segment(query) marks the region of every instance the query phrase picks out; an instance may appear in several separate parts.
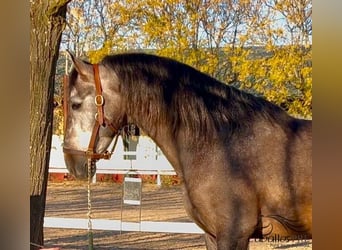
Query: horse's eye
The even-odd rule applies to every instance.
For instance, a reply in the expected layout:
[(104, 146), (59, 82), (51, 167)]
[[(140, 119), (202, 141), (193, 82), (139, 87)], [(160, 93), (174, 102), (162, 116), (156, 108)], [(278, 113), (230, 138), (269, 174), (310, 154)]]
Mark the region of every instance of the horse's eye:
[(75, 110), (79, 109), (81, 107), (81, 103), (73, 103), (71, 106), (72, 109)]

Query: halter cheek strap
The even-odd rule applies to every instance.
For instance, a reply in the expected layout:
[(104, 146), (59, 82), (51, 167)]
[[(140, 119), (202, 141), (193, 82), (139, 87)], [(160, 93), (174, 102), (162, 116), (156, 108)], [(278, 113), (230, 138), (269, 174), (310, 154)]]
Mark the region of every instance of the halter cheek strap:
[[(106, 159), (110, 159), (111, 156), (115, 148), (118, 138), (118, 137), (121, 132), (121, 128), (117, 129), (104, 115), (104, 109), (105, 101), (102, 92), (101, 82), (99, 74), (99, 68), (98, 64), (94, 64), (93, 67), (94, 76), (95, 84), (95, 97), (94, 101), (97, 108), (97, 112), (95, 116), (95, 123), (92, 132), (88, 147), (86, 151), (79, 150), (63, 147), (63, 152), (68, 154), (81, 155), (85, 156), (89, 159), (93, 160)], [(116, 134), (114, 144), (111, 151), (106, 151), (103, 153), (95, 153), (95, 144), (97, 139), (99, 135), (99, 130), (101, 126), (107, 126)]]
[(96, 93), (94, 101), (96, 106), (97, 106), (98, 111), (96, 117), (95, 117), (101, 126), (104, 125), (104, 113), (103, 109), (104, 103), (104, 98), (102, 94), (101, 79), (100, 81), (99, 70), (98, 64), (94, 64), (93, 66), (95, 85), (95, 89)]

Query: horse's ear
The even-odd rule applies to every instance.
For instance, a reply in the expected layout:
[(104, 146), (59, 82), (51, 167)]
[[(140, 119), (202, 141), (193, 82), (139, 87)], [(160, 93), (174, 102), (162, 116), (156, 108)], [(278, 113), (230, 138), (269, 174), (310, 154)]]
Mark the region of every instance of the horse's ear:
[(87, 81), (89, 81), (94, 78), (93, 77), (92, 65), (90, 63), (86, 62), (81, 59), (77, 58), (73, 53), (68, 50), (67, 51), (71, 58), (73, 63), (74, 67), (79, 74), (82, 80)]

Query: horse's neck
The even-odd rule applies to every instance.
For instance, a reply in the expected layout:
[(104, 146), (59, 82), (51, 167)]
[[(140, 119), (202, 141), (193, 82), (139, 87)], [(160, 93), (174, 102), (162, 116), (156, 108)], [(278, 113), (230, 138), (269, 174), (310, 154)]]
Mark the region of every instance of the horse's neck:
[(162, 151), (165, 156), (174, 168), (178, 175), (182, 177), (182, 171), (177, 144), (179, 144), (178, 143), (171, 131), (171, 129), (166, 125), (161, 126), (158, 128), (154, 128), (152, 129), (145, 126), (141, 122), (140, 124), (137, 122), (138, 127), (140, 127), (158, 146)]

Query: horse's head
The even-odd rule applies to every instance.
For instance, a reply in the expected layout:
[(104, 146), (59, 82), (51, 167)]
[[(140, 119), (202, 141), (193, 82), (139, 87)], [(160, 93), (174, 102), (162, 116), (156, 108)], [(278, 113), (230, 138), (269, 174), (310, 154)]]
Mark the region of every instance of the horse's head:
[[(64, 155), (66, 166), (71, 174), (80, 179), (84, 179), (88, 177), (88, 171), (87, 164), (90, 152), (92, 155), (92, 164), (91, 175), (94, 176), (96, 169), (95, 164), (95, 160), (99, 159), (106, 150), (113, 138), (120, 128), (124, 125), (125, 121), (121, 103), (119, 82), (116, 75), (113, 70), (103, 65), (98, 65), (98, 79), (100, 79), (100, 95), (96, 89), (95, 84), (94, 65), (71, 56), (73, 61), (74, 67), (70, 75), (68, 89), (65, 93), (66, 97), (65, 101), (67, 106), (66, 122), (66, 126), (64, 138)], [(102, 121), (95, 123), (100, 119), (99, 111), (103, 116)], [(93, 141), (92, 149), (89, 148), (91, 143), (91, 137)]]

